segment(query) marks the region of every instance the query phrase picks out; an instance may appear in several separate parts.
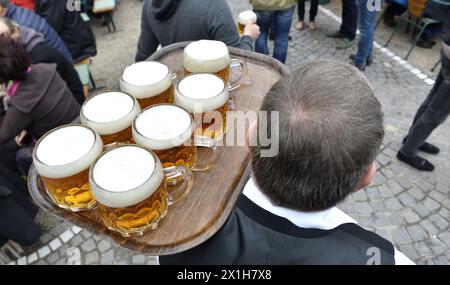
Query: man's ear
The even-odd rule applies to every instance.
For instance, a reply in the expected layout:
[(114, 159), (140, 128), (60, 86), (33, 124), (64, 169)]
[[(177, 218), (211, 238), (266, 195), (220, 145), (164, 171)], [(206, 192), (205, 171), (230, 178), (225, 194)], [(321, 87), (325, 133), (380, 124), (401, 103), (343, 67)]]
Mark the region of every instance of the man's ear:
[(365, 188), (366, 187), (372, 184), (373, 181), (376, 173), (377, 168), (375, 162), (373, 162), (369, 167), (362, 179), (360, 183), (355, 191), (355, 192)]

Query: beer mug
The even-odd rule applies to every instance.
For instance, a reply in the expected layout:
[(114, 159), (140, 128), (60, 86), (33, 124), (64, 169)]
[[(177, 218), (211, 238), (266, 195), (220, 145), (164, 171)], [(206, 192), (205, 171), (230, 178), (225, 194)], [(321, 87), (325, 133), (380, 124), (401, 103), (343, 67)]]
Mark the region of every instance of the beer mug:
[(119, 232), (122, 236), (127, 237), (133, 234), (143, 235), (146, 230), (155, 229), (162, 218), (166, 215), (169, 203), (170, 195), (167, 190), (165, 180), (175, 178), (179, 176), (185, 176), (186, 185), (184, 191), (185, 195), (193, 185), (193, 174), (183, 166), (179, 166), (163, 169), (160, 161), (153, 152), (134, 145), (120, 145), (106, 151), (94, 162), (89, 174), (89, 181), (92, 192), (97, 202), (99, 212), (106, 226), (111, 230)]
[[(185, 47), (183, 57), (183, 66), (185, 75), (193, 73), (214, 73), (221, 77), (229, 85), (230, 91), (237, 89), (240, 85), (239, 82), (245, 72), (245, 65), (240, 59), (230, 59), (230, 54), (226, 45), (222, 41), (206, 40), (200, 40), (190, 43)], [(231, 68), (236, 68), (240, 69), (238, 77), (234, 80), (230, 79)]]
[(257, 22), (257, 16), (253, 11), (249, 10), (241, 12), (238, 16), (238, 31), (241, 36), (244, 34), (244, 30), (246, 25), (251, 24), (253, 24)]
[(104, 145), (109, 145), (113, 143), (132, 143), (132, 135), (131, 126), (134, 119), (140, 111), (139, 105), (135, 98), (128, 94), (120, 92), (105, 92), (93, 96), (85, 101), (81, 109), (80, 116), (81, 123), (86, 126), (90, 127), (98, 133), (102, 139)]
[(102, 151), (103, 147), (102, 141), (98, 134), (90, 128), (79, 125), (65, 125), (50, 131), (40, 138), (35, 147), (33, 154), (33, 161), (37, 171), (44, 183), (47, 192), (56, 205), (62, 208), (70, 210), (74, 212), (93, 208), (96, 202), (91, 193), (89, 185), (89, 168)]
[[(154, 151), (165, 167), (177, 165), (183, 165), (195, 171), (207, 170), (217, 161), (218, 153), (215, 146), (215, 141), (207, 137), (194, 137), (195, 125), (192, 116), (185, 110), (178, 106), (170, 104), (158, 104), (145, 109), (142, 113), (137, 116), (133, 123), (132, 133), (135, 141), (138, 145), (147, 149)], [(214, 153), (207, 162), (199, 162), (197, 155), (197, 147), (206, 147), (212, 149)]]
[(228, 110), (229, 100), (229, 92), (223, 79), (215, 74), (203, 73), (192, 74), (182, 79), (176, 87), (174, 103), (194, 115), (195, 122), (197, 128), (195, 134), (213, 139), (217, 141), (222, 139), (226, 130), (226, 114)]
[(136, 63), (126, 68), (120, 81), (120, 87), (122, 91), (130, 94), (137, 99), (142, 109), (144, 109), (149, 106), (160, 103), (171, 103), (173, 100), (173, 81), (174, 75), (170, 72), (168, 67), (161, 63), (148, 61), (150, 62), (142, 62)]

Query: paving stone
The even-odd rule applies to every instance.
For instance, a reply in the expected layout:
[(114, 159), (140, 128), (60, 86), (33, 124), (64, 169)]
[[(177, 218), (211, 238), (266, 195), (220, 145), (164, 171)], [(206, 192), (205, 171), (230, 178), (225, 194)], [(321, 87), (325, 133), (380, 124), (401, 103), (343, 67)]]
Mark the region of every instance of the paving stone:
[(82, 236), (83, 235), (77, 235), (70, 240), (70, 245), (74, 247), (76, 247), (80, 245), (80, 244), (84, 242), (84, 240)]
[(402, 209), (403, 207), (400, 203), (397, 198), (390, 198), (386, 200), (385, 199), (385, 203), (386, 207), (392, 211), (394, 211)]
[(396, 245), (400, 245), (411, 244), (411, 240), (412, 241), (407, 232), (404, 228), (395, 228), (391, 230), (391, 235), (393, 239), (393, 241)]
[(27, 257), (27, 264), (32, 264), (38, 260), (38, 256), (36, 252), (35, 252), (31, 254)]
[(102, 254), (101, 255), (101, 264), (104, 265), (111, 265), (113, 264), (115, 260), (114, 255), (114, 249), (110, 249), (110, 250)]
[(427, 197), (424, 201), (425, 206), (433, 212), (434, 211), (435, 211), (440, 208), (440, 204), (436, 202), (436, 201), (431, 198)]
[(90, 239), (89, 239), (83, 243), (81, 245), (81, 249), (85, 252), (90, 252), (96, 248), (96, 244), (92, 238)]
[(368, 200), (367, 196), (364, 190), (359, 190), (361, 191), (358, 191), (352, 194), (352, 197), (354, 201), (359, 202), (364, 202)]
[(82, 230), (81, 233), (81, 234), (84, 238), (86, 240), (92, 237), (92, 233), (90, 233), (90, 232), (86, 230)]
[(49, 255), (51, 252), (50, 248), (47, 246), (43, 246), (45, 247), (40, 248), (38, 251), (39, 258), (43, 258)]
[(84, 264), (89, 265), (94, 264), (98, 264), (100, 261), (100, 255), (98, 251), (93, 251), (87, 254), (86, 253)]
[(419, 203), (415, 205), (413, 209), (422, 219), (430, 215), (431, 214), (431, 210), (427, 207), (426, 207), (424, 203)]
[(53, 252), (54, 251), (55, 251), (62, 246), (61, 240), (59, 238), (55, 238), (57, 239), (52, 240), (49, 245)]
[(147, 258), (146, 257), (146, 256), (141, 254), (137, 254), (132, 256), (132, 263), (135, 264), (143, 264), (145, 263)]
[(428, 234), (428, 235), (432, 237), (432, 236), (436, 236), (439, 232), (439, 230), (428, 220), (424, 220), (420, 222), (420, 226), (422, 226)]
[(103, 240), (98, 243), (98, 248), (101, 253), (105, 252), (106, 251), (111, 248), (111, 243), (105, 240)]
[(407, 227), (407, 230), (410, 236), (414, 242), (421, 241), (428, 238), (429, 237), (423, 228), (418, 225), (415, 225)]
[(413, 207), (415, 204), (416, 203), (414, 197), (409, 194), (407, 193), (409, 192), (403, 192), (405, 193), (401, 193), (398, 197), (401, 203), (406, 207)]
[(368, 202), (355, 202), (354, 205), (355, 211), (358, 213), (372, 213), (373, 211)]
[(69, 241), (69, 240), (73, 238), (74, 235), (72, 231), (66, 230), (68, 231), (64, 231), (60, 236), (61, 239), (63, 243), (65, 243)]
[(46, 260), (49, 264), (53, 264), (54, 263), (58, 260), (59, 256), (59, 254), (56, 250), (56, 252), (54, 252), (47, 257)]
[(440, 229), (443, 230), (447, 229), (449, 225), (447, 221), (444, 218), (437, 214), (433, 214), (435, 215), (430, 216), (430, 220)]
[(407, 208), (409, 209), (405, 209), (402, 214), (405, 219), (406, 220), (408, 224), (416, 223), (420, 221), (420, 217), (411, 209)]

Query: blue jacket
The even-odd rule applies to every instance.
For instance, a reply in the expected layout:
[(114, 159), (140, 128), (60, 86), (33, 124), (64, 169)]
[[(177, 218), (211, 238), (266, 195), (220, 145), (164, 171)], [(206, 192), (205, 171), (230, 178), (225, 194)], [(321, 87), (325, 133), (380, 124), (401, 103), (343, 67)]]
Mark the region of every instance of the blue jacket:
[(43, 34), (46, 41), (50, 45), (59, 51), (73, 64), (73, 59), (66, 45), (63, 41), (51, 26), (42, 18), (38, 15), (33, 12), (15, 5), (10, 4), (7, 10), (6, 17), (22, 26), (25, 26), (31, 28), (36, 31)]

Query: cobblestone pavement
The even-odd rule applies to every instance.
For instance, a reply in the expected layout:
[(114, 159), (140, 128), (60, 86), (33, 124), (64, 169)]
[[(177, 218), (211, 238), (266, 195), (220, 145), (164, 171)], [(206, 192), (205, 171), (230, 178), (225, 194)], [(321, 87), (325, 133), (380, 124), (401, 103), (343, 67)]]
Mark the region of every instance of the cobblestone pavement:
[[(422, 72), (389, 51), (376, 46), (373, 65), (367, 68), (365, 73), (373, 85), (384, 109), (386, 134), (382, 150), (377, 159), (379, 170), (374, 183), (371, 187), (352, 195), (340, 208), (355, 218), (365, 228), (373, 230), (394, 243), (397, 248), (419, 264), (450, 264), (450, 234), (449, 230), (450, 214), (449, 190), (450, 186), (450, 130), (448, 122), (441, 126), (429, 139), (443, 150), (439, 156), (428, 157), (438, 168), (432, 173), (420, 173), (396, 160), (395, 155), (419, 105), (428, 93), (433, 83), (434, 75), (426, 71)], [(156, 264), (155, 257), (139, 254), (117, 246), (109, 238), (100, 237), (42, 213), (38, 219), (47, 231), (36, 250), (14, 262), (20, 264)], [(119, 28), (119, 33), (105, 35), (106, 28), (94, 23), (94, 29), (98, 39), (99, 53), (94, 62), (93, 71), (99, 82), (111, 86), (116, 82), (125, 66), (133, 61), (139, 29), (141, 1), (129, 0), (121, 3), (115, 17)], [(292, 29), (291, 34), (293, 39), (289, 44), (288, 66), (293, 69), (300, 64), (317, 58), (331, 58), (347, 61), (350, 54), (355, 53), (355, 46), (344, 51), (336, 50), (334, 40), (325, 37), (325, 33), (339, 28), (338, 18), (325, 7), (321, 8), (318, 17), (319, 28), (314, 33), (306, 30), (300, 32)], [(241, 11), (250, 7), (246, 1), (236, 0), (228, 0), (234, 15)]]

